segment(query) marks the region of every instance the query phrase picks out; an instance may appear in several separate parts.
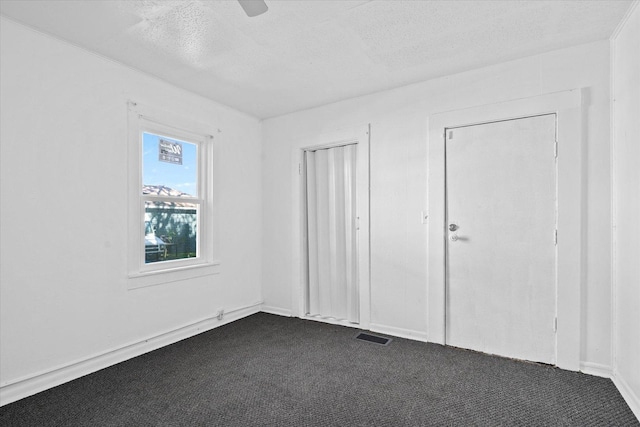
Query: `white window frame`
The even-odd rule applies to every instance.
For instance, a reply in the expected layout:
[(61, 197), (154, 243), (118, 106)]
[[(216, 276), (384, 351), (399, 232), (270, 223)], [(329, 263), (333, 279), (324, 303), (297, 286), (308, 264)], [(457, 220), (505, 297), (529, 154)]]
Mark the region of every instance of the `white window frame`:
[[(128, 101), (128, 166), (129, 172), (128, 209), (129, 213), (128, 226), (129, 235), (128, 244), (129, 288), (138, 288), (219, 273), (217, 218), (217, 205), (215, 197), (218, 193), (214, 187), (217, 181), (213, 176), (217, 168), (214, 162), (217, 141), (212, 132), (203, 125), (162, 110)], [(197, 145), (197, 177), (198, 193), (196, 197), (175, 198), (142, 194), (142, 154), (144, 133), (159, 135)], [(147, 200), (170, 201), (198, 204), (197, 235), (197, 256), (192, 258), (146, 263), (144, 238), (145, 234), (145, 204)]]

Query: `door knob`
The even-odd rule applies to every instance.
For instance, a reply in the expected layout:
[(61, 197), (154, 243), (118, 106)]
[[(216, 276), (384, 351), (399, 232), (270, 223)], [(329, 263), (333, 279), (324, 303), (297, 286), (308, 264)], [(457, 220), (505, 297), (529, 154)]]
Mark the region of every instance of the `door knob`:
[(453, 232), (454, 231), (456, 231), (459, 227), (455, 224), (450, 224), (449, 226), (449, 230)]

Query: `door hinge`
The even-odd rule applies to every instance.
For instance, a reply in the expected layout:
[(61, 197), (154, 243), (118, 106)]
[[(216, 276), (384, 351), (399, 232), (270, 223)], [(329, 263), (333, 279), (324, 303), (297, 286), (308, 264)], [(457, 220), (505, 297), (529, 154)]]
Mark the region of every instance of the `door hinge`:
[(557, 317), (555, 317), (554, 320), (554, 332), (557, 332)]
[(554, 157), (557, 158), (558, 156), (558, 143), (556, 140), (554, 143)]
[(298, 170), (300, 176), (301, 174), (301, 163), (298, 164)]
[(554, 244), (557, 245), (558, 241), (558, 233), (557, 228), (554, 232)]
[(358, 217), (356, 217), (356, 230), (359, 230), (360, 228), (360, 218)]

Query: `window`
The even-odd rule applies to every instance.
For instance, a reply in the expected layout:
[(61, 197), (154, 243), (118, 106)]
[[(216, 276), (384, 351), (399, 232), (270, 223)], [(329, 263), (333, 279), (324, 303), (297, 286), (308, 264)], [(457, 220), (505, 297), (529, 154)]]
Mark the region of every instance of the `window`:
[(199, 152), (197, 143), (182, 141), (154, 133), (142, 132), (142, 185), (140, 189), (144, 207), (144, 218), (145, 230), (144, 234), (145, 264), (190, 258), (196, 258), (201, 255), (198, 230), (199, 214), (202, 210), (203, 201), (198, 183), (198, 158)]
[[(202, 131), (202, 126), (179, 119), (166, 113), (155, 112), (131, 103), (129, 108), (130, 156), (130, 226), (129, 252), (130, 264), (129, 278), (136, 279), (133, 287), (143, 286), (214, 273), (210, 268), (218, 264), (215, 260), (215, 210), (213, 184), (213, 137)], [(153, 276), (157, 278), (146, 280), (136, 280)]]

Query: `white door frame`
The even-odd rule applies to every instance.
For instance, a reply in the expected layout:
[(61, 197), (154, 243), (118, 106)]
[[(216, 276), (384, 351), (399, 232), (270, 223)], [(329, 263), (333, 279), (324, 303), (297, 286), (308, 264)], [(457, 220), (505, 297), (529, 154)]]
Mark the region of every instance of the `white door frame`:
[[(304, 136), (295, 141), (292, 156), (293, 209), (292, 214), (293, 237), (292, 300), (292, 315), (296, 317), (344, 325), (364, 329), (368, 329), (370, 325), (370, 275), (369, 178), (369, 124), (349, 128), (341, 129), (312, 136)], [(329, 148), (357, 143), (356, 178), (356, 198), (357, 232), (358, 276), (360, 321), (357, 325), (344, 321), (334, 321), (330, 319), (319, 319), (312, 317), (307, 317), (305, 311), (307, 266), (306, 265), (306, 235), (305, 194), (306, 188), (304, 155), (305, 151)]]
[(446, 225), (445, 208), (445, 130), (449, 128), (506, 120), (551, 113), (555, 113), (557, 117), (556, 137), (558, 142), (557, 183), (558, 217), (557, 272), (557, 300), (556, 365), (562, 368), (576, 371), (580, 368), (581, 319), (581, 278), (583, 273), (582, 236), (584, 226), (581, 214), (584, 210), (583, 186), (584, 180), (583, 164), (584, 160), (582, 125), (582, 90), (576, 89), (551, 94), (436, 114), (429, 117), (428, 162), (428, 268), (428, 304), (427, 308), (428, 324), (428, 341), (445, 345), (446, 287)]

